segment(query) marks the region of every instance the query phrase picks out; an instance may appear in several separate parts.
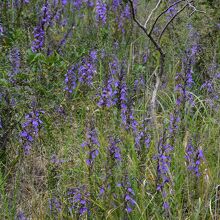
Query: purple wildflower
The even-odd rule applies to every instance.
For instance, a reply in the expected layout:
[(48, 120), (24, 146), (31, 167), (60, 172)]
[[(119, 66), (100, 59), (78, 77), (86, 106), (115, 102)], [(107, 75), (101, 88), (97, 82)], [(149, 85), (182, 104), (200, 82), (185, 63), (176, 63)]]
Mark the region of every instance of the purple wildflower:
[(127, 179), (127, 175), (125, 178), (125, 182), (123, 183), (119, 183), (118, 182), (117, 187), (122, 187), (124, 190), (124, 196), (123, 201), (124, 199), (125, 210), (127, 214), (131, 213), (136, 203), (135, 198), (134, 200), (135, 194), (132, 188), (131, 184)]
[(155, 158), (157, 159), (157, 191), (159, 191), (162, 195), (164, 203), (163, 202), (163, 207), (167, 213), (169, 206), (167, 195), (168, 195), (167, 191), (168, 183), (171, 183), (170, 174), (171, 156), (171, 151), (173, 151), (173, 147), (166, 141), (166, 132), (165, 132), (159, 142), (158, 151), (158, 153)]
[(112, 8), (114, 12), (116, 12), (122, 2), (122, 0), (113, 0), (112, 3)]
[(177, 6), (176, 5), (171, 7), (170, 7), (166, 13), (167, 16), (167, 20), (169, 20), (176, 14), (177, 10)]
[(64, 6), (68, 3), (67, 0), (62, 0), (62, 5)]
[(36, 111), (36, 110), (31, 112), (25, 116), (25, 121), (22, 125), (22, 130), (20, 133), (20, 141), (23, 145), (24, 153), (25, 155), (29, 155), (34, 141), (34, 139), (38, 137), (39, 129), (42, 123), (43, 123), (40, 119), (40, 114), (45, 112), (41, 111)]
[(96, 5), (96, 19), (98, 22), (102, 22), (104, 24), (106, 23), (107, 17), (107, 7), (106, 3), (105, 3), (101, 0), (97, 0)]
[(51, 212), (54, 213), (60, 213), (62, 210), (62, 205), (60, 201), (55, 197), (51, 198), (53, 199), (49, 199), (49, 207)]
[(39, 25), (35, 28), (34, 29), (34, 41), (32, 43), (32, 50), (33, 52), (37, 52), (43, 48), (45, 39), (45, 34), (44, 27), (43, 27)]
[(116, 90), (114, 90), (114, 78), (110, 75), (108, 80), (106, 80), (106, 82), (104, 86), (103, 87), (98, 104), (99, 107), (105, 106), (109, 108), (110, 107), (114, 105), (115, 105), (116, 101), (115, 103), (115, 98)]
[(123, 17), (127, 19), (129, 19), (131, 15), (130, 8), (129, 4), (126, 4), (125, 8), (122, 14)]
[(87, 0), (87, 5), (90, 9), (91, 8), (95, 5), (94, 4), (93, 0)]
[(70, 212), (75, 211), (77, 215), (81, 216), (85, 214), (87, 212), (89, 212), (89, 207), (88, 209), (89, 203), (89, 198), (90, 194), (87, 191), (85, 186), (81, 186), (83, 187), (76, 188), (72, 188), (68, 189), (67, 194), (68, 199), (69, 207)]
[(34, 29), (34, 39), (32, 43), (32, 50), (33, 52), (37, 52), (41, 50), (43, 48), (45, 41), (45, 27), (48, 22), (49, 24), (50, 19), (49, 6), (47, 2), (46, 4), (44, 4), (41, 11), (42, 11), (42, 17), (39, 23)]
[[(90, 86), (92, 85), (94, 76), (96, 72), (96, 63), (94, 59), (94, 55), (93, 53), (88, 57), (83, 59), (78, 69), (79, 82), (87, 85)], [(90, 56), (92, 55), (93, 57)]]
[(130, 182), (128, 182), (124, 185), (123, 183), (123, 186), (125, 190), (124, 200), (125, 204), (125, 211), (128, 213), (132, 212), (133, 207), (134, 207), (136, 202), (135, 202), (134, 198), (135, 194), (131, 186)]
[(101, 92), (100, 98), (98, 102), (98, 104), (100, 107), (105, 106), (109, 108), (117, 103), (117, 81), (115, 77), (116, 77), (118, 63), (116, 59), (114, 61), (110, 63), (110, 70), (108, 74), (107, 79), (105, 79), (104, 85), (102, 89), (102, 94)]
[(110, 137), (109, 140), (109, 144), (108, 148), (110, 155), (111, 158), (115, 161), (121, 161), (121, 151), (119, 147), (117, 145), (119, 142), (119, 140), (115, 139), (112, 137)]
[(170, 114), (169, 127), (168, 126), (169, 132), (169, 133), (171, 136), (175, 134), (176, 133), (179, 126), (180, 120), (180, 118), (176, 110), (174, 113), (175, 114)]
[(185, 55), (182, 61), (182, 69), (180, 73), (177, 73), (176, 79), (177, 83), (175, 90), (179, 92), (176, 104), (178, 105), (179, 107), (182, 103), (184, 106), (187, 101), (190, 105), (190, 106), (194, 106), (194, 98), (190, 92), (191, 88), (194, 83), (193, 76), (194, 71), (193, 70), (194, 65), (196, 61), (196, 57), (199, 51), (198, 39), (198, 35), (194, 30), (190, 24), (188, 27), (190, 31), (189, 36), (189, 38), (190, 42), (188, 47), (186, 50)]
[(92, 62), (96, 62), (97, 60), (97, 51), (96, 50), (92, 50), (90, 53), (90, 57), (92, 61)]
[(212, 90), (214, 90), (212, 81), (208, 80), (206, 81), (202, 84), (201, 89), (206, 89), (208, 93), (209, 92), (210, 93), (214, 91)]
[(202, 160), (204, 160), (204, 157), (202, 149), (199, 149), (195, 150), (193, 146), (191, 140), (190, 143), (187, 144), (186, 150), (186, 154), (185, 158), (187, 163), (188, 169), (198, 177), (201, 175), (199, 171), (200, 165)]
[(82, 6), (83, 1), (81, 0), (74, 0), (73, 3), (74, 8), (78, 10), (80, 10)]
[(17, 215), (17, 218), (15, 219), (20, 220), (28, 220), (25, 216), (25, 214), (21, 211), (19, 211)]
[(135, 148), (138, 154), (138, 155), (142, 155), (143, 153), (143, 151), (145, 151), (149, 149), (151, 141), (151, 136), (149, 132), (149, 129), (147, 124), (148, 122), (149, 121), (145, 119), (143, 122), (143, 123), (140, 124), (140, 128), (135, 133)]
[(76, 65), (72, 65), (65, 75), (65, 81), (64, 81), (66, 86), (65, 89), (65, 91), (68, 91), (69, 93), (73, 93), (73, 92), (77, 85), (77, 67)]
[(87, 165), (90, 167), (92, 167), (95, 159), (98, 155), (99, 153), (99, 148), (100, 144), (98, 140), (97, 133), (97, 132), (94, 126), (91, 122), (87, 128), (86, 135), (86, 141), (83, 142), (81, 146), (86, 149), (87, 148), (88, 152), (87, 150), (88, 157), (86, 161)]
[(158, 179), (160, 179), (160, 183), (158, 183), (157, 188), (157, 190), (163, 192), (163, 190), (165, 186), (166, 183), (170, 182), (169, 171), (171, 160), (171, 158), (169, 154), (173, 149), (173, 147), (171, 145), (167, 144), (161, 144), (160, 146), (159, 153), (157, 157), (158, 161), (158, 165), (157, 170)]

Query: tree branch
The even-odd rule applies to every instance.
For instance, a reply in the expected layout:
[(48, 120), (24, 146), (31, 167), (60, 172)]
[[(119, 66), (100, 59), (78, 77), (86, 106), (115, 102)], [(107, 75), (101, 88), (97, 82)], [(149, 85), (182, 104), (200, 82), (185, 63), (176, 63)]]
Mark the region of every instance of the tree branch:
[(180, 3), (185, 0), (180, 0), (176, 2), (171, 5), (165, 10), (159, 14), (157, 18), (155, 20), (149, 33), (151, 35), (154, 28), (156, 24), (160, 17), (164, 14), (171, 8), (179, 3)]
[(188, 6), (189, 6), (189, 3), (188, 3), (186, 4), (185, 4), (183, 8), (178, 11), (170, 20), (165, 26), (162, 31), (159, 37), (158, 41), (160, 42), (162, 36), (166, 30), (167, 28), (174, 19)]
[(144, 26), (146, 29), (147, 23), (148, 23), (150, 19), (153, 14), (153, 13), (159, 6), (161, 2), (161, 0), (159, 0), (157, 4), (153, 10), (152, 10), (145, 23)]
[(132, 16), (134, 21), (139, 27), (139, 28), (143, 30), (143, 31), (146, 35), (151, 41), (159, 52), (161, 56), (164, 56), (164, 53), (161, 47), (160, 46), (154, 39), (149, 33), (148, 35), (147, 29), (140, 23), (136, 17), (134, 7), (133, 2), (132, 0), (128, 0), (130, 4), (131, 8)]

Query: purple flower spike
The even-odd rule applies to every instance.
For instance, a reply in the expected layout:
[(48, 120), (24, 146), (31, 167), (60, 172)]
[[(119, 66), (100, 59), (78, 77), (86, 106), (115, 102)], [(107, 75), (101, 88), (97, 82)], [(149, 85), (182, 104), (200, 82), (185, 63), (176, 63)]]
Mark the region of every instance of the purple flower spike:
[(87, 165), (91, 167), (92, 167), (95, 159), (98, 156), (99, 152), (99, 148), (100, 144), (98, 140), (97, 133), (96, 129), (95, 128), (92, 124), (89, 124), (86, 130), (86, 139), (81, 146), (86, 150), (87, 150), (88, 158), (86, 160)]
[(49, 6), (47, 2), (45, 5), (43, 5), (41, 12), (42, 13), (42, 17), (39, 23), (34, 29), (34, 39), (32, 43), (32, 47), (31, 47), (33, 52), (37, 52), (41, 51), (44, 46), (45, 42), (45, 27), (48, 23), (49, 24), (51, 17), (49, 11)]
[(34, 141), (38, 136), (39, 130), (40, 127), (43, 122), (42, 122), (39, 117), (41, 112), (43, 115), (43, 111), (36, 111), (36, 110), (31, 112), (25, 116), (25, 121), (22, 125), (22, 130), (20, 133), (20, 141), (23, 145), (24, 153), (25, 155), (29, 155)]
[(108, 151), (109, 149), (110, 156), (113, 160), (114, 161), (121, 161), (121, 152), (120, 148), (116, 145), (120, 142), (118, 139), (115, 139), (112, 137), (109, 138), (109, 142)]
[(96, 5), (96, 20), (99, 22), (103, 22), (101, 23), (106, 24), (107, 16), (107, 7), (106, 3), (105, 3), (101, 0), (97, 0)]
[(202, 149), (195, 150), (195, 148), (193, 147), (191, 142), (187, 145), (186, 150), (186, 155), (185, 157), (187, 164), (189, 170), (198, 177), (201, 175), (200, 171), (199, 171), (202, 160), (204, 160), (204, 157)]
[(89, 198), (90, 194), (87, 191), (85, 187), (86, 186), (82, 186), (77, 188), (72, 188), (68, 189), (67, 194), (67, 196), (69, 208), (70, 211), (74, 211), (76, 213), (81, 216), (85, 214), (87, 212), (89, 212), (88, 206), (89, 204)]
[(65, 81), (64, 81), (66, 86), (65, 87), (65, 91), (70, 92), (68, 93), (73, 93), (73, 92), (75, 89), (77, 85), (77, 75), (76, 70), (77, 72), (77, 67), (76, 65), (72, 65), (70, 69), (69, 69), (65, 75)]

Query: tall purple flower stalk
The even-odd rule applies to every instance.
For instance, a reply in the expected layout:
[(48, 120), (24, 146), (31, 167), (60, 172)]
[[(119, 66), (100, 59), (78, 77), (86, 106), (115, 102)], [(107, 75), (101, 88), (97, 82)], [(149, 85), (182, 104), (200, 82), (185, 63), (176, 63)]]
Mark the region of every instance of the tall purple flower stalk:
[(96, 19), (97, 21), (103, 23), (101, 24), (106, 24), (107, 18), (107, 7), (106, 3), (102, 0), (97, 0), (96, 5)]
[(141, 155), (145, 154), (145, 151), (149, 149), (151, 141), (151, 135), (149, 131), (148, 124), (148, 120), (146, 119), (140, 124), (140, 128), (135, 133), (135, 148), (136, 150), (138, 155), (143, 156)]
[(44, 26), (42, 26), (38, 25), (38, 26), (34, 28), (34, 41), (32, 43), (32, 50), (33, 52), (37, 52), (41, 50), (43, 48), (45, 39), (45, 35)]
[(85, 140), (82, 144), (82, 147), (87, 150), (87, 154), (88, 156), (86, 162), (88, 166), (92, 168), (93, 167), (95, 158), (98, 156), (99, 152), (100, 143), (99, 143), (97, 135), (97, 132), (92, 122), (91, 122), (86, 129), (86, 142)]
[(90, 53), (90, 56), (84, 58), (79, 66), (78, 71), (79, 82), (86, 85), (91, 86), (93, 83), (93, 79), (95, 75), (96, 71), (96, 59), (94, 59), (94, 53)]
[(131, 17), (130, 7), (128, 3), (123, 7), (123, 9), (120, 13), (116, 18), (116, 21), (118, 25), (118, 29), (122, 31), (122, 33), (125, 33), (125, 25), (127, 24)]
[(169, 154), (173, 149), (169, 144), (163, 144), (165, 145), (161, 145), (160, 148), (159, 153), (157, 157), (158, 159), (158, 163), (157, 172), (158, 176), (161, 180), (161, 182), (157, 185), (157, 189), (158, 191), (162, 191), (164, 187), (167, 182), (170, 182), (169, 174), (169, 170), (171, 161), (171, 158)]
[(20, 133), (20, 142), (22, 143), (24, 152), (25, 155), (29, 155), (33, 144), (35, 139), (39, 136), (38, 135), (40, 127), (42, 124), (43, 123), (40, 118), (40, 114), (42, 114), (45, 112), (41, 111), (34, 110), (25, 116), (25, 121), (22, 125), (22, 130)]
[(179, 95), (176, 103), (179, 107), (182, 103), (184, 106), (187, 101), (190, 105), (190, 106), (194, 106), (194, 100), (193, 96), (190, 92), (191, 89), (194, 83), (193, 79), (194, 67), (196, 61), (196, 57), (199, 51), (198, 39), (199, 37), (191, 25), (189, 25), (189, 40), (190, 42), (188, 47), (185, 52), (184, 57), (182, 61), (182, 68), (181, 72), (177, 74), (176, 78), (177, 84), (175, 89), (179, 94)]
[(131, 213), (136, 203), (135, 198), (135, 194), (132, 188), (131, 184), (128, 180), (127, 177), (125, 177), (125, 181), (123, 183), (119, 183), (118, 186), (118, 187), (122, 187), (124, 191), (124, 199), (123, 197), (124, 203), (124, 208), (126, 212), (126, 214), (127, 214)]
[(74, 93), (73, 92), (77, 85), (77, 65), (75, 65), (73, 64), (70, 68), (65, 75), (65, 88), (64, 90), (70, 93)]
[(171, 166), (171, 151), (173, 151), (173, 146), (170, 145), (166, 140), (166, 132), (164, 132), (163, 136), (160, 140), (160, 141), (158, 145), (158, 155), (156, 155), (157, 163), (157, 192), (158, 190), (161, 194), (163, 199), (163, 207), (166, 213), (169, 213), (169, 206), (167, 188), (169, 183), (171, 183), (170, 164)]
[(108, 150), (111, 160), (117, 162), (117, 161), (121, 161), (121, 151), (119, 147), (117, 146), (120, 141), (119, 140), (112, 137), (109, 138), (109, 143)]
[(104, 85), (102, 89), (102, 91), (99, 97), (98, 106), (102, 107), (104, 106), (109, 108), (110, 107), (116, 105), (117, 101), (117, 92), (118, 92), (116, 87), (117, 85), (117, 81), (116, 76), (118, 63), (116, 59), (114, 61), (110, 63), (110, 69), (108, 73), (107, 77), (104, 81)]
[(179, 93), (178, 94), (178, 97), (176, 101), (176, 105), (178, 106), (185, 105), (186, 101), (187, 102), (192, 106), (194, 106), (194, 100), (192, 94), (190, 93), (190, 89), (193, 82), (191, 72), (186, 75), (185, 74), (184, 72), (180, 72), (182, 73), (177, 73), (176, 80), (178, 82), (175, 88), (175, 92)]
[(62, 204), (60, 200), (58, 198), (54, 197), (50, 199), (49, 200), (49, 207), (51, 214), (55, 215), (56, 217), (62, 210)]
[(204, 155), (202, 149), (195, 149), (193, 146), (191, 141), (187, 144), (186, 151), (186, 155), (185, 157), (188, 169), (194, 174), (198, 177), (201, 175), (200, 170), (200, 166), (203, 159), (204, 161)]
[(109, 142), (107, 150), (106, 170), (106, 174), (105, 179), (103, 184), (100, 188), (100, 196), (104, 195), (105, 199), (107, 195), (105, 192), (108, 190), (111, 190), (111, 194), (115, 194), (115, 189), (114, 191), (115, 185), (115, 175), (114, 171), (117, 165), (119, 165), (122, 159), (121, 156), (121, 150), (119, 146), (117, 145), (121, 142), (120, 141), (119, 139), (112, 136), (109, 137)]
[[(212, 73), (212, 77), (204, 82), (200, 88), (205, 94), (206, 98), (205, 100), (207, 104), (208, 104), (210, 108), (214, 110), (218, 110), (219, 109), (219, 105), (218, 101), (220, 96), (219, 90), (219, 86), (218, 82), (220, 78), (220, 73), (217, 72), (217, 64), (216, 66), (215, 64), (210, 67), (209, 68), (209, 72)], [(210, 73), (209, 75), (211, 75)]]
[(95, 75), (96, 71), (97, 53), (97, 51), (93, 50), (92, 50), (89, 55), (89, 56), (83, 58), (81, 62), (72, 65), (65, 75), (65, 81), (64, 79), (65, 86), (64, 90), (68, 92), (69, 93), (73, 93), (73, 92), (77, 86), (77, 82), (78, 84), (80, 81), (81, 84), (91, 86), (93, 83), (93, 79)]
[(50, 22), (50, 18), (51, 18), (49, 10), (49, 5), (47, 1), (43, 6), (42, 9), (42, 15), (41, 19), (39, 23), (34, 29), (34, 39), (32, 43), (32, 47), (31, 47), (33, 52), (39, 52), (43, 47), (45, 43), (45, 32), (46, 24)]
[(68, 189), (67, 194), (69, 210), (71, 213), (74, 212), (75, 212), (77, 216), (81, 216), (85, 214), (85, 213), (89, 213), (89, 199), (90, 195), (86, 189), (86, 187), (84, 186), (83, 186), (76, 188), (72, 188)]
[(175, 136), (176, 133), (179, 127), (180, 119), (180, 115), (179, 117), (178, 111), (174, 111), (174, 113), (171, 113), (170, 116), (169, 124), (168, 128), (169, 132), (169, 136), (171, 139), (174, 135)]
[(136, 202), (135, 202), (134, 198), (135, 194), (129, 183), (128, 183), (127, 187), (125, 189), (125, 195), (124, 199), (125, 201), (125, 209), (127, 213), (133, 212), (132, 211), (132, 210)]

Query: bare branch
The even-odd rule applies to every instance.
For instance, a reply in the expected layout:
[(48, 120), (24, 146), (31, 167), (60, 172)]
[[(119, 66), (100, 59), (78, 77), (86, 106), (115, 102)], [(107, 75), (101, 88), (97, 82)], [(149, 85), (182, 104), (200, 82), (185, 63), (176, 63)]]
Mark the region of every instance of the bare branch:
[(161, 2), (161, 0), (159, 0), (157, 4), (153, 10), (152, 10), (147, 19), (144, 25), (145, 29), (147, 25), (147, 24), (149, 21), (154, 12), (159, 6)]
[(204, 11), (198, 10), (195, 6), (190, 3), (192, 2), (188, 2), (188, 0), (187, 1), (189, 5), (189, 7), (193, 9), (193, 12), (189, 15), (191, 16), (194, 12), (198, 12), (206, 14), (206, 12)]
[(157, 22), (162, 15), (166, 13), (169, 9), (178, 4), (186, 0), (180, 0), (176, 2), (171, 5), (165, 10), (159, 14), (157, 18), (155, 19), (154, 24), (153, 24), (151, 29), (149, 33), (151, 35), (154, 28)]
[(178, 11), (170, 20), (165, 26), (162, 31), (159, 37), (158, 41), (160, 42), (162, 36), (166, 30), (167, 28), (178, 15), (188, 6), (189, 6), (189, 3), (188, 3), (186, 4), (185, 4), (183, 8)]
[(152, 36), (148, 34), (147, 29), (140, 23), (136, 17), (134, 7), (133, 2), (132, 0), (128, 0), (130, 4), (131, 8), (132, 16), (134, 21), (139, 27), (139, 28), (143, 30), (143, 31), (146, 35), (151, 41), (154, 45), (161, 55), (162, 56), (164, 56), (164, 53), (162, 49), (158, 43), (156, 42)]

